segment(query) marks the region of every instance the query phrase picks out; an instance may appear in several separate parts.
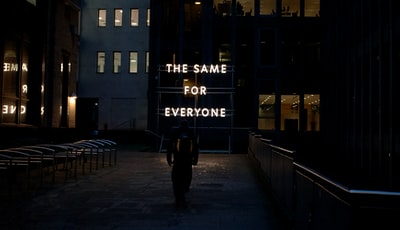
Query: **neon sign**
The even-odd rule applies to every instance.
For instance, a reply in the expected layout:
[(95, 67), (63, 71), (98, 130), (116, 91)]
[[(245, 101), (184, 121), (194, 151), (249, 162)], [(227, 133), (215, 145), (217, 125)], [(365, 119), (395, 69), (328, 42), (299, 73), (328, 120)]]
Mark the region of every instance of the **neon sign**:
[[(2, 113), (5, 114), (15, 114), (17, 109), (17, 106), (13, 105), (3, 105), (2, 109)], [(26, 112), (26, 107), (22, 105), (20, 108), (20, 114), (25, 114)]]
[[(18, 64), (16, 63), (5, 63), (7, 62), (3, 63), (3, 71), (6, 72), (17, 72), (18, 70)], [(22, 63), (22, 67), (21, 68), (23, 72), (28, 72), (28, 68), (26, 63)]]
[[(172, 107), (166, 107), (164, 110), (164, 116), (167, 117), (226, 117), (226, 108), (200, 108), (180, 107), (176, 108)], [(215, 65), (204, 65), (197, 64), (190, 66), (187, 64), (165, 64), (166, 72), (171, 73), (189, 73), (189, 72), (205, 74), (223, 74), (227, 73), (227, 64)], [(183, 86), (183, 94), (186, 95), (202, 95), (202, 96), (207, 94), (207, 90), (206, 86)]]
[(166, 64), (166, 69), (168, 73), (186, 73), (190, 72), (197, 73), (219, 73), (223, 74), (227, 73), (227, 65), (225, 64), (217, 65), (219, 64), (213, 65), (204, 65), (196, 64), (192, 66), (190, 66), (187, 64)]
[(177, 117), (177, 116), (184, 117), (225, 117), (226, 115), (226, 109), (224, 108), (185, 108), (187, 107), (176, 108), (166, 107), (165, 110), (165, 116), (168, 117), (172, 116)]

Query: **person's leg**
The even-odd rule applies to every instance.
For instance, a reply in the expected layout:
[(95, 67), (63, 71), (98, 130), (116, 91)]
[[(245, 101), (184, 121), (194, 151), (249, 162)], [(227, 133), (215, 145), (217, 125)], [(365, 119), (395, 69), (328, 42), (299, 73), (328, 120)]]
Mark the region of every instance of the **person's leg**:
[(184, 172), (181, 167), (174, 167), (173, 170), (172, 175), (173, 187), (175, 199), (176, 204), (177, 208), (185, 208), (186, 206), (186, 202), (184, 192), (184, 188), (185, 184), (184, 179)]
[(185, 183), (184, 187), (184, 191), (187, 192), (191, 191), (190, 190), (191, 183), (192, 179), (192, 167), (191, 164), (189, 168), (188, 166), (185, 170), (185, 179), (184, 183)]

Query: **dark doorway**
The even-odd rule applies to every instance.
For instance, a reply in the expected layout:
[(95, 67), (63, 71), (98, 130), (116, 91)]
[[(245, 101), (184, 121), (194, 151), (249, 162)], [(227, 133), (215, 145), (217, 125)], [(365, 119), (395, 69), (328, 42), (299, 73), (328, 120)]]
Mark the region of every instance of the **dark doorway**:
[(98, 128), (98, 98), (77, 98), (76, 105), (76, 127), (79, 129), (87, 132), (90, 133), (97, 130)]

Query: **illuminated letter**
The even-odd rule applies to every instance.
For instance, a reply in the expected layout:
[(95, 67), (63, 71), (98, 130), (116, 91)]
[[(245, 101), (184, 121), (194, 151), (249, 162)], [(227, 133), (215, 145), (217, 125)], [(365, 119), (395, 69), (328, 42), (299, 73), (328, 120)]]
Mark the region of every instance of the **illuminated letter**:
[(182, 71), (183, 73), (187, 73), (188, 71), (188, 65), (187, 64), (183, 64), (182, 67)]
[(7, 105), (3, 105), (2, 113), (4, 114), (8, 114), (8, 106)]
[(205, 65), (203, 65), (201, 71), (201, 73), (208, 73), (207, 66)]
[(208, 117), (209, 115), (209, 110), (205, 108), (203, 108), (201, 112), (201, 113), (203, 117)]
[(23, 86), (22, 84), (22, 93), (27, 93), (28, 91), (28, 87), (25, 83)]
[(197, 65), (196, 63), (193, 68), (193, 72), (195, 73), (199, 73), (200, 72), (199, 67), (198, 63)]
[(180, 64), (176, 65), (175, 63), (173, 66), (173, 71), (174, 73), (177, 72), (179, 73), (180, 71)]
[(18, 64), (11, 64), (11, 71), (17, 72), (18, 70)]
[(193, 95), (197, 95), (199, 90), (198, 91), (198, 87), (194, 86), (191, 88), (191, 94)]
[(189, 86), (184, 86), (184, 95), (188, 94), (186, 93), (189, 92)]
[(193, 117), (193, 109), (191, 108), (187, 108), (187, 116), (190, 117), (188, 116)]
[(10, 63), (4, 63), (3, 66), (3, 71), (6, 72), (10, 71)]
[(221, 73), (227, 73), (227, 65), (226, 64), (222, 64), (221, 67)]
[(11, 105), (10, 115), (11, 114), (15, 114), (17, 107), (13, 105)]
[(25, 106), (21, 106), (21, 112), (19, 113), (24, 114), (26, 113), (26, 107)]
[(210, 73), (218, 73), (219, 72), (218, 65), (212, 66), (214, 65), (210, 65)]
[(172, 64), (166, 64), (168, 74), (171, 70), (171, 68)]
[(200, 108), (195, 108), (195, 113), (197, 118), (198, 117), (201, 110)]
[(180, 108), (180, 115), (181, 117), (185, 117), (186, 115), (185, 111), (186, 112), (185, 108), (181, 107), (183, 108)]
[(213, 117), (215, 117), (213, 116), (218, 117), (218, 109), (212, 108), (211, 111), (211, 116)]
[(171, 108), (167, 107), (165, 109), (165, 116), (168, 117), (170, 116), (170, 109)]
[(226, 110), (225, 108), (221, 108), (220, 113), (221, 113), (221, 117), (225, 117), (226, 115), (225, 116), (226, 112), (225, 114)]
[(174, 109), (173, 107), (172, 110), (173, 116), (177, 117), (176, 116), (178, 115), (179, 109), (179, 108)]
[(200, 95), (206, 95), (206, 87), (205, 86), (201, 86), (200, 89)]
[(25, 63), (23, 63), (22, 66), (22, 71), (28, 72), (27, 64)]

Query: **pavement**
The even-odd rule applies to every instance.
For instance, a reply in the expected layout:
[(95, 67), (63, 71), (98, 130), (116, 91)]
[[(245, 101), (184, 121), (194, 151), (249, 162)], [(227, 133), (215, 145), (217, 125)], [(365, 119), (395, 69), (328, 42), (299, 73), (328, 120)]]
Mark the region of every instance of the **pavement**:
[(164, 153), (150, 152), (142, 152), (127, 148), (120, 148), (118, 154), (118, 160), (116, 165), (106, 166), (85, 174), (79, 174), (76, 179), (71, 178), (66, 181), (62, 180), (37, 192), (21, 202), (4, 202), (0, 210), (0, 229), (33, 229), (37, 230), (66, 229), (70, 230), (79, 229), (107, 230), (112, 229), (139, 229), (152, 230), (175, 229), (206, 229), (210, 230), (217, 229), (231, 230), (242, 229), (266, 229), (271, 230), (288, 229), (283, 219), (279, 216), (275, 205), (265, 185), (261, 181), (246, 154), (200, 154), (198, 165), (193, 167), (193, 177), (191, 189), (187, 194), (188, 207), (184, 209), (175, 209), (170, 173), (172, 168), (168, 166)]

